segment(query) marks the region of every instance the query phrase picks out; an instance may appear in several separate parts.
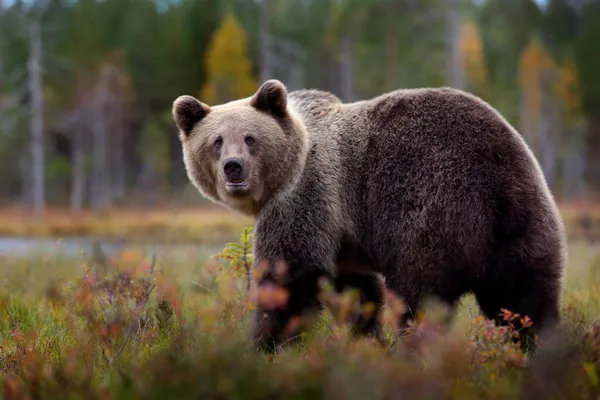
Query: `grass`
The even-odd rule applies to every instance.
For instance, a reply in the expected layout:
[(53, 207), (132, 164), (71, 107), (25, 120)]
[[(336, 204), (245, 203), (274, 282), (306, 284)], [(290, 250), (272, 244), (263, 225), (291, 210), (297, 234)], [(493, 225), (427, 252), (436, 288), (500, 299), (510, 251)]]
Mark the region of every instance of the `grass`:
[[(352, 305), (347, 296), (331, 296), (326, 299), (337, 307), (325, 312), (306, 333), (303, 341), (273, 357), (256, 352), (247, 337), (256, 293), (247, 292), (245, 261), (247, 243), (229, 244), (219, 259), (191, 255), (180, 262), (164, 253), (155, 259), (133, 248), (102, 264), (58, 257), (0, 260), (0, 383), (3, 399), (115, 399), (120, 398), (193, 399), (389, 399), (420, 398), (435, 399), (600, 398), (600, 250), (595, 256), (584, 242), (573, 242), (563, 307), (564, 329), (543, 343), (535, 358), (527, 359), (510, 340), (513, 330), (497, 327), (480, 317), (472, 297), (466, 296), (450, 333), (444, 334), (437, 329), (442, 310), (434, 304), (424, 312), (408, 337), (387, 350), (366, 339), (351, 340), (343, 315)], [(388, 331), (393, 325), (397, 299), (392, 298), (384, 318)]]

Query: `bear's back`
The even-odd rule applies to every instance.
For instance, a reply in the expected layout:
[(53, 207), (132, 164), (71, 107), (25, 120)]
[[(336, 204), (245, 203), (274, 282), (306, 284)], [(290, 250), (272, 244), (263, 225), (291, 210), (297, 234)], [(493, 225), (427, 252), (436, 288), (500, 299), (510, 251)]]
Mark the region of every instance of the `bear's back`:
[(399, 90), (365, 101), (342, 105), (337, 113), (328, 124), (335, 131), (330, 140), (336, 140), (339, 146), (342, 165), (351, 165), (350, 172), (358, 175), (346, 177), (350, 181), (378, 181), (402, 185), (405, 189), (428, 184), (430, 195), (444, 189), (452, 190), (455, 194), (461, 188), (489, 193), (504, 189), (504, 185), (513, 185), (515, 180), (530, 180), (533, 186), (545, 186), (539, 165), (521, 137), (493, 108), (476, 97), (464, 92), (448, 88), (435, 89), (411, 89)]
[[(417, 262), (422, 255), (414, 249), (429, 250), (430, 257), (451, 257), (458, 263), (468, 259), (474, 269), (490, 255), (484, 252), (496, 238), (499, 224), (510, 231), (512, 222), (505, 223), (500, 220), (515, 213), (513, 220), (538, 219), (555, 214), (555, 206), (537, 162), (521, 137), (493, 108), (474, 96), (453, 88), (397, 90), (368, 100), (344, 104), (321, 92), (303, 92), (296, 103), (313, 140), (312, 160), (317, 164), (316, 170), (338, 170), (339, 174), (333, 183), (338, 191), (337, 199), (354, 229), (348, 234), (376, 253), (381, 265), (395, 263), (393, 246), (398, 246), (408, 262)], [(560, 222), (555, 218), (548, 221), (546, 228), (560, 231)], [(517, 198), (521, 203), (517, 211), (510, 202)]]

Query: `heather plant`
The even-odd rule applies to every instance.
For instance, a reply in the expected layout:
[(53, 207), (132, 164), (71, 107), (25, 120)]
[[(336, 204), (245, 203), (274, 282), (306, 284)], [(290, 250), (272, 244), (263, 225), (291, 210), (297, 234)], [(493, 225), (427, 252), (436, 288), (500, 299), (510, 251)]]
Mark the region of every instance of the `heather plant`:
[[(432, 300), (401, 337), (396, 333), (398, 317), (405, 307), (401, 299), (389, 291), (382, 319), (387, 343), (353, 336), (349, 328), (355, 314), (373, 312), (369, 305), (359, 305), (357, 292), (336, 293), (328, 282), (323, 281), (321, 299), (326, 308), (314, 324), (307, 324), (299, 341), (281, 348), (277, 354), (268, 355), (255, 350), (249, 338), (251, 318), (257, 301), (285, 304), (286, 292), (273, 288), (257, 291), (247, 283), (252, 281), (251, 229), (243, 231), (239, 243), (228, 243), (220, 254), (205, 261), (201, 269), (182, 264), (172, 265), (167, 258), (157, 259), (129, 249), (113, 259), (80, 266), (69, 260), (56, 260), (51, 281), (39, 282), (45, 276), (43, 260), (6, 260), (0, 268), (4, 280), (0, 285), (0, 381), (3, 399), (83, 398), (88, 399), (143, 398), (261, 399), (265, 398), (398, 399), (406, 398), (475, 399), (558, 398), (599, 399), (600, 325), (595, 313), (600, 287), (597, 261), (575, 266), (568, 280), (563, 311), (563, 329), (540, 339), (535, 357), (529, 357), (519, 349), (520, 331), (532, 323), (528, 318), (503, 309), (499, 316), (507, 325), (499, 327), (477, 314), (457, 317), (464, 330), (447, 328), (448, 310)], [(37, 261), (40, 272), (32, 273)]]

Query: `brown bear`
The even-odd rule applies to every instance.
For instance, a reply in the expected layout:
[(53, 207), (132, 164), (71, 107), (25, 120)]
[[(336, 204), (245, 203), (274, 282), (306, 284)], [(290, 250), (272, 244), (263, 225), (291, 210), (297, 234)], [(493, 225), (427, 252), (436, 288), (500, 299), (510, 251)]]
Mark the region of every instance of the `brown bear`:
[[(312, 89), (290, 91), (278, 80), (268, 80), (250, 97), (211, 107), (188, 95), (176, 98), (172, 110), (182, 143), (184, 163), (190, 180), (205, 197), (255, 218), (254, 265), (267, 265), (258, 285), (275, 285), (287, 289), (289, 296), (285, 307), (257, 306), (254, 340), (272, 350), (289, 337), (290, 323), (320, 308), (318, 280), (322, 277), (333, 279), (336, 289), (359, 288), (363, 301), (376, 304), (376, 313), (355, 320), (355, 332), (376, 336), (380, 330), (379, 320), (386, 287), (403, 299), (409, 308), (401, 321), (404, 325), (430, 295), (453, 307), (462, 295), (473, 292), (484, 315), (501, 323), (498, 315), (502, 308), (531, 317), (534, 331), (559, 323), (559, 307), (567, 255), (564, 228), (555, 203), (538, 164), (523, 139), (496, 110), (475, 95), (450, 88), (399, 89), (368, 100), (344, 104), (332, 93)], [(280, 261), (287, 267), (284, 275), (275, 274)]]

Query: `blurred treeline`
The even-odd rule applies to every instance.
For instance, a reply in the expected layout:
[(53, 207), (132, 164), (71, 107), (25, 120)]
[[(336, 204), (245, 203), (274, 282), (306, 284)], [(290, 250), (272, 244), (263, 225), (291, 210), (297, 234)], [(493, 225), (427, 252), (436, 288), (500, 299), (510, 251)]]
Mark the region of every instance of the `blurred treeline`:
[(478, 94), (498, 109), (523, 134), (541, 163), (548, 181), (558, 198), (586, 197), (600, 187), (600, 2), (596, 0), (479, 0), (125, 0), (0, 0), (0, 196), (4, 203), (31, 205), (40, 210), (47, 205), (64, 205), (76, 209), (134, 203), (152, 205), (179, 195), (188, 184), (181, 157), (181, 150), (170, 115), (171, 102), (180, 94), (191, 94), (212, 105), (252, 94), (263, 80), (276, 77), (293, 89), (305, 87), (329, 90), (349, 102), (398, 88), (451, 85)]

